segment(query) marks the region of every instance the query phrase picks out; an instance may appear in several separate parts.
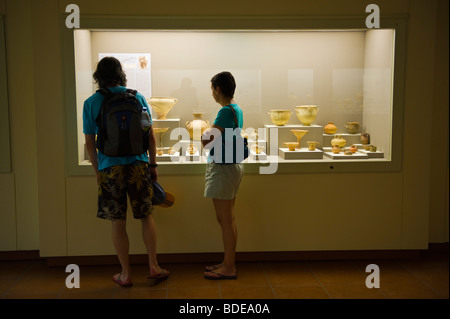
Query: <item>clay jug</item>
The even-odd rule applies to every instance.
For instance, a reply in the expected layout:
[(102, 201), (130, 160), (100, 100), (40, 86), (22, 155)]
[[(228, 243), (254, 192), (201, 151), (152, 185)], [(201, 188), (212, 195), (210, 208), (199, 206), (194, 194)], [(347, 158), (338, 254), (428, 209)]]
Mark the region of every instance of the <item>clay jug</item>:
[(332, 148), (332, 152), (335, 154), (339, 154), (340, 152), (340, 147), (338, 145), (334, 145)]
[(331, 145), (334, 146), (336, 145), (340, 147), (341, 148), (345, 146), (346, 144), (346, 140), (340, 135), (335, 135), (334, 139), (331, 140)]
[(328, 122), (328, 123), (324, 128), (325, 135), (326, 134), (332, 134), (336, 133), (337, 129), (337, 128), (334, 124), (334, 122)]
[(355, 145), (351, 145), (350, 147), (350, 151), (353, 153), (356, 153), (357, 149)]
[(360, 140), (361, 138), (361, 144), (365, 145), (370, 144), (370, 134), (366, 132), (362, 133), (361, 132)]
[(209, 121), (201, 119), (204, 113), (200, 112), (196, 112), (192, 114), (194, 117), (192, 121), (186, 121), (186, 127), (189, 133), (192, 140), (201, 140), (201, 136), (206, 129), (210, 127)]

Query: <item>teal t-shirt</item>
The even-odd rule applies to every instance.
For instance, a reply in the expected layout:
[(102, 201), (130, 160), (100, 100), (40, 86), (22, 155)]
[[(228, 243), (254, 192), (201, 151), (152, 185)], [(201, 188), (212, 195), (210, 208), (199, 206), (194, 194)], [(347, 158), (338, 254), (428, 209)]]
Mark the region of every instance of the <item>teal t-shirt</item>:
[[(96, 135), (98, 131), (98, 127), (96, 123), (96, 119), (99, 113), (104, 97), (101, 93), (97, 92), (84, 102), (83, 113), (83, 133), (87, 135)], [(126, 165), (131, 164), (136, 161), (141, 161), (148, 162), (147, 152), (137, 156), (117, 157), (109, 157), (98, 151), (98, 169), (102, 170), (106, 168), (118, 165)], [(151, 113), (145, 98), (143, 95), (138, 92), (136, 96), (145, 110), (150, 114), (150, 124), (153, 124), (151, 117)], [(127, 88), (120, 86), (107, 88), (113, 93), (120, 92), (125, 92)]]
[[(223, 106), (219, 111), (213, 124), (217, 126), (221, 127), (225, 129), (230, 128), (235, 129), (237, 128), (235, 122), (234, 118), (233, 113), (229, 106)], [(236, 116), (238, 124), (238, 128), (243, 129), (243, 112), (241, 108), (236, 104), (228, 104), (234, 109)], [(212, 162), (213, 159), (210, 154), (207, 159), (208, 162)], [(225, 141), (225, 134), (222, 134), (222, 141)], [(222, 162), (224, 162), (226, 158), (222, 157)], [(223, 154), (222, 152), (222, 156), (224, 156)], [(224, 150), (221, 151), (224, 152)]]
[[(233, 113), (229, 107), (225, 106), (220, 109), (214, 122), (214, 125), (219, 126), (223, 128), (236, 128)], [(235, 111), (239, 126), (239, 128), (243, 129), (243, 112), (241, 108), (236, 104), (230, 104), (228, 105), (232, 106)]]

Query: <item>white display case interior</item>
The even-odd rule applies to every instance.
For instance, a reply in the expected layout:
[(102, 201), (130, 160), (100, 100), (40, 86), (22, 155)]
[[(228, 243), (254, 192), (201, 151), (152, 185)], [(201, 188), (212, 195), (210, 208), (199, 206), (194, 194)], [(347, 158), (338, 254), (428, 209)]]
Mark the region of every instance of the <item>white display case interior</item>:
[[(259, 154), (253, 148), (248, 163), (273, 160), (300, 164), (310, 161), (322, 161), (327, 162), (339, 160), (390, 161), (392, 153), (395, 29), (309, 30), (133, 30), (74, 30), (77, 119), (78, 165), (87, 165), (82, 130), (82, 117), (83, 101), (96, 91), (92, 78), (100, 54), (107, 52), (113, 54), (145, 54), (151, 56), (151, 68), (150, 91), (153, 96), (173, 97), (178, 100), (163, 121), (153, 111), (154, 127), (169, 128), (157, 145), (166, 149), (159, 159), (160, 164), (184, 164), (185, 160), (179, 160), (180, 150), (172, 150), (175, 160), (168, 160), (169, 148), (187, 139), (182, 134), (170, 139), (173, 129), (185, 130), (187, 122), (192, 121), (194, 113), (203, 113), (202, 118), (212, 124), (220, 107), (211, 96), (210, 80), (216, 73), (226, 70), (231, 72), (235, 77), (237, 85), (235, 100), (244, 110), (244, 128), (249, 135), (256, 129), (260, 132), (257, 142), (260, 147)], [(347, 140), (346, 148), (355, 145), (359, 150), (351, 155), (335, 154), (331, 152), (331, 141), (337, 133)], [(312, 124), (306, 126), (297, 116), (296, 107), (302, 105), (315, 105), (318, 111)], [(282, 126), (273, 124), (269, 112), (275, 109), (287, 110), (291, 112), (287, 123)], [(296, 142), (292, 129), (309, 131), (300, 141), (300, 150), (289, 151), (283, 142)], [(377, 151), (364, 150), (360, 137), (362, 132), (370, 133), (370, 144), (376, 146)], [(197, 153), (187, 154), (186, 159), (203, 163), (201, 146)], [(326, 134), (323, 128), (331, 121), (336, 127), (336, 134)], [(349, 122), (358, 122), (356, 132), (349, 133), (345, 125)], [(317, 141), (317, 147), (312, 152), (308, 150), (308, 141)]]

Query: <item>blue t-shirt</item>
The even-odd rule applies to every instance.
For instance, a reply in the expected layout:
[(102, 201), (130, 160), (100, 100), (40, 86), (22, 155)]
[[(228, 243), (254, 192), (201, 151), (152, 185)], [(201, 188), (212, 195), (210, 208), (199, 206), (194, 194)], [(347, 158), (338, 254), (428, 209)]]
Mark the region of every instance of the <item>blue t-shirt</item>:
[[(83, 133), (87, 135), (96, 135), (98, 131), (98, 127), (96, 123), (96, 119), (100, 111), (104, 97), (100, 92), (96, 92), (84, 102), (83, 113)], [(148, 162), (147, 152), (137, 156), (115, 157), (109, 157), (98, 151), (98, 170), (102, 170), (106, 168), (118, 165), (126, 165), (131, 164), (136, 161), (141, 161)], [(138, 92), (136, 96), (145, 110), (150, 114), (150, 124), (153, 124), (151, 117), (151, 113), (144, 96)], [(120, 86), (107, 88), (113, 93), (120, 92), (125, 92), (127, 88)]]
[[(229, 106), (223, 106), (219, 111), (213, 124), (222, 128), (227, 129), (227, 128), (236, 129), (236, 124), (234, 118), (233, 113)], [(234, 104), (228, 104), (234, 109), (238, 124), (238, 128), (243, 129), (243, 111), (238, 105), (233, 103)], [(207, 160), (209, 162), (214, 161), (210, 154)], [(225, 141), (225, 132), (223, 132), (221, 136), (222, 136), (222, 141)], [(223, 157), (222, 161), (223, 163), (224, 159)], [(224, 150), (221, 151), (224, 152)]]

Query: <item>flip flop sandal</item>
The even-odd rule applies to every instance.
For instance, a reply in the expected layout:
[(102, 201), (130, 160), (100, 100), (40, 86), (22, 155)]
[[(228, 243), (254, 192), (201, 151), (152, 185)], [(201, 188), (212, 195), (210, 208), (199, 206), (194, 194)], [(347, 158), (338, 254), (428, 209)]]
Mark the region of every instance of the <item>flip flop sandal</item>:
[(219, 266), (214, 265), (212, 266), (205, 266), (205, 271), (210, 272), (218, 269), (219, 268), (221, 267)]
[(121, 273), (116, 276), (113, 276), (112, 280), (116, 283), (123, 287), (129, 287), (133, 285), (131, 281), (125, 282), (120, 279), (121, 275)]
[(152, 275), (148, 276), (148, 279), (163, 279), (168, 277), (169, 276), (169, 272), (166, 270), (164, 268), (160, 274)]
[(214, 274), (214, 276), (209, 276), (211, 275), (204, 274), (204, 278), (210, 280), (232, 280), (237, 279), (237, 275), (225, 275), (212, 271), (210, 271), (208, 272)]

